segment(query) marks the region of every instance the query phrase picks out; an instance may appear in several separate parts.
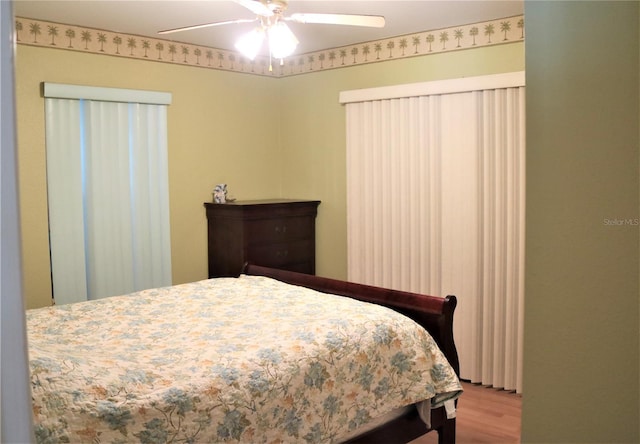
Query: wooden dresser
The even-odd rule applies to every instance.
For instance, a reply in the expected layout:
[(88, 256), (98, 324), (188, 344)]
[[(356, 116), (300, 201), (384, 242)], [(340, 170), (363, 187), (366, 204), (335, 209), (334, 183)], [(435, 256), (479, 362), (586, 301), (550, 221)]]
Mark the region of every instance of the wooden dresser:
[(315, 221), (320, 201), (304, 200), (273, 199), (269, 200), (238, 201), (224, 204), (205, 203), (208, 226), (208, 257), (209, 277), (238, 276), (245, 262), (251, 262), (255, 264), (311, 274), (315, 274)]

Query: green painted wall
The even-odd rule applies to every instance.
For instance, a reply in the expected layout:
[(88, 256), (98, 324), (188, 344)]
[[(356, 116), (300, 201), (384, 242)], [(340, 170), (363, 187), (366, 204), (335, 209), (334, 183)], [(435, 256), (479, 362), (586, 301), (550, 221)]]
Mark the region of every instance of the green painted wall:
[(207, 278), (206, 242), (206, 220), (202, 203), (211, 199), (211, 191), (216, 183), (226, 182), (233, 196), (242, 199), (277, 197), (322, 199), (317, 224), (317, 273), (339, 278), (346, 278), (346, 190), (344, 109), (337, 101), (341, 90), (522, 70), (524, 63), (524, 43), (520, 42), (332, 70), (279, 79), (46, 48), (17, 45), (17, 94), (19, 167), (26, 305), (31, 308), (50, 304), (51, 292), (48, 247), (43, 100), (40, 93), (41, 81), (166, 91), (173, 92), (173, 102), (168, 112), (170, 196), (173, 278), (175, 284)]
[(266, 198), (281, 195), (280, 174), (282, 167), (280, 142), (275, 135), (280, 122), (277, 79), (151, 62), (18, 45), (16, 75), (20, 195), (25, 291), (27, 309), (51, 304), (51, 293), (47, 222), (45, 145), (44, 140), (44, 101), (40, 93), (42, 81), (51, 82), (165, 91), (173, 93), (173, 102), (168, 109), (169, 178), (173, 283), (180, 283), (207, 278), (206, 221), (203, 202), (212, 200), (211, 193), (216, 183), (229, 183), (231, 193), (242, 198)]
[(283, 170), (282, 183), (284, 193), (295, 196), (315, 197), (321, 200), (317, 227), (318, 239), (318, 274), (345, 279), (347, 275), (346, 238), (346, 130), (344, 106), (338, 103), (340, 91), (391, 85), (519, 71), (524, 69), (524, 43), (503, 45), (364, 65), (285, 78), (281, 80), (284, 86), (281, 92), (282, 142), (282, 155), (292, 167)]
[(639, 2), (526, 1), (525, 8), (527, 33), (526, 54), (527, 111), (527, 208), (524, 375), (522, 441), (526, 443), (639, 443), (639, 385), (638, 356), (640, 331), (638, 322), (639, 296), (639, 180)]

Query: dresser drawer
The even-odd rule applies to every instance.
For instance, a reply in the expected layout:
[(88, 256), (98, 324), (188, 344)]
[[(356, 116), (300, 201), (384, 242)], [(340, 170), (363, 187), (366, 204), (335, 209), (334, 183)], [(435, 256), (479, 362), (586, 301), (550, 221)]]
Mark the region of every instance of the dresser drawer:
[(304, 215), (303, 217), (294, 217), (254, 220), (246, 221), (245, 226), (246, 234), (249, 244), (260, 243), (289, 242), (289, 241), (314, 238), (315, 234), (313, 219)]
[(225, 204), (205, 203), (206, 213), (208, 221), (208, 251), (209, 277), (230, 276), (237, 276), (246, 262), (311, 274), (315, 274), (315, 222), (319, 201), (280, 199), (253, 201), (238, 201)]
[(262, 244), (255, 244), (248, 247), (248, 255), (253, 263), (260, 265), (281, 268), (286, 265), (300, 263), (305, 263), (310, 261), (315, 248), (314, 239), (289, 242)]

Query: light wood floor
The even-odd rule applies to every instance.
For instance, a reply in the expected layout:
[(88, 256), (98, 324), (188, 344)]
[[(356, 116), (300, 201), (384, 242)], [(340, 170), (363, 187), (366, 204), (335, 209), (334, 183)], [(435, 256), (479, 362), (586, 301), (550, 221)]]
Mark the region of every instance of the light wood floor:
[[(522, 397), (512, 392), (490, 388), (468, 383), (463, 383), (464, 392), (458, 403), (456, 419), (456, 440), (457, 444), (472, 443), (501, 444), (520, 444), (521, 408)], [(410, 444), (437, 444), (437, 434), (433, 432), (415, 440)]]

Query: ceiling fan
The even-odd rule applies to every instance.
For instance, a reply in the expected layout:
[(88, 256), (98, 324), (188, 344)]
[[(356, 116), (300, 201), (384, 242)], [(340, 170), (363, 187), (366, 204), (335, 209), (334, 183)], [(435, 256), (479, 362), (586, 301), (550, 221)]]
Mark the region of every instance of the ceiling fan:
[(384, 16), (368, 15), (310, 13), (295, 13), (288, 16), (283, 15), (287, 6), (287, 0), (233, 0), (256, 14), (256, 19), (239, 19), (207, 23), (158, 31), (160, 35), (224, 25), (255, 22), (259, 25), (248, 33), (242, 36), (236, 43), (236, 48), (245, 56), (253, 60), (259, 51), (265, 37), (268, 41), (271, 56), (278, 59), (282, 59), (293, 53), (298, 43), (297, 39), (285, 22), (291, 22), (307, 24), (325, 24), (358, 26), (382, 28), (385, 24)]

